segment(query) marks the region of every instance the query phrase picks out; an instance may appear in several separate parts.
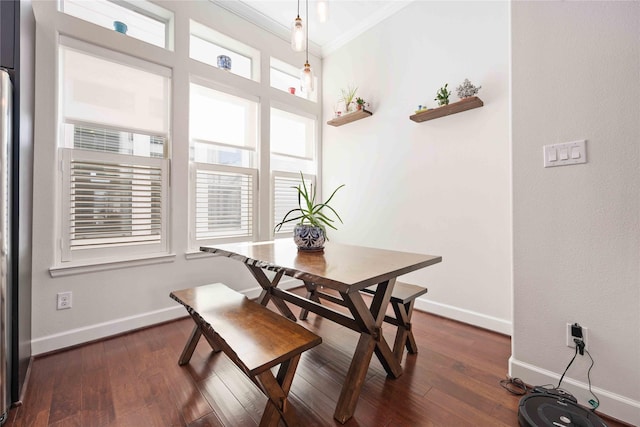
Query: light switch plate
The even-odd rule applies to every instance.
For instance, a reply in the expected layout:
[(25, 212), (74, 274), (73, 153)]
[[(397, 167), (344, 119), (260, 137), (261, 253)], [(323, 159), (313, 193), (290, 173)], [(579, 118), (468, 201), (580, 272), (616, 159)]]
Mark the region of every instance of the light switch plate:
[(547, 145), (543, 146), (544, 168), (559, 166), (585, 163), (587, 162), (586, 149), (586, 140), (580, 140), (571, 142)]

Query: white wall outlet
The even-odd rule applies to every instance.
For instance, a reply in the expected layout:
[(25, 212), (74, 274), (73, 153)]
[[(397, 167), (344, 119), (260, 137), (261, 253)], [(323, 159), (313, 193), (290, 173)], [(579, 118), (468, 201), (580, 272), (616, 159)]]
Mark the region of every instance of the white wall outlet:
[(62, 292), (57, 294), (57, 310), (70, 309), (72, 306), (72, 292)]
[[(572, 327), (573, 323), (567, 323), (566, 332), (566, 343), (567, 347), (574, 348), (576, 347), (574, 340), (574, 336), (572, 334)], [(588, 345), (588, 329), (580, 324), (582, 331), (583, 337), (582, 339), (586, 348)]]

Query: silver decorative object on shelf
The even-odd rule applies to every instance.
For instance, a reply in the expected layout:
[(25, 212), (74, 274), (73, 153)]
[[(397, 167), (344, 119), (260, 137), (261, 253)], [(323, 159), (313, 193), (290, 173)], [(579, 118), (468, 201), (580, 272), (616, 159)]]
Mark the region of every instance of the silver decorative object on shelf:
[(460, 99), (469, 98), (467, 97), (475, 96), (478, 92), (481, 86), (476, 87), (466, 78), (463, 83), (456, 88), (457, 94)]

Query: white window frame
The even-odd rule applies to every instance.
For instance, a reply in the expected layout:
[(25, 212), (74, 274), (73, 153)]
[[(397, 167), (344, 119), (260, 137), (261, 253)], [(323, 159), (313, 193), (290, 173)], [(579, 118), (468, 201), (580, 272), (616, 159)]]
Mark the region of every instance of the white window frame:
[[(56, 262), (58, 267), (71, 267), (92, 264), (102, 264), (150, 257), (167, 255), (170, 247), (169, 235), (170, 211), (169, 173), (170, 167), (169, 153), (171, 128), (170, 109), (172, 104), (171, 93), (172, 74), (169, 68), (135, 57), (66, 36), (60, 36), (57, 45), (58, 58), (62, 48), (73, 49), (88, 55), (152, 73), (168, 79), (167, 110), (165, 134), (126, 127), (116, 127), (99, 123), (88, 123), (65, 119), (63, 115), (63, 86), (64, 70), (60, 72), (57, 84), (59, 118), (57, 122), (60, 165), (60, 189), (61, 193), (59, 238), (60, 247)], [(75, 250), (71, 248), (71, 208), (70, 191), (71, 187), (69, 162), (79, 159), (96, 162), (114, 163), (156, 167), (160, 168), (162, 176), (161, 205), (161, 234), (159, 243), (127, 242), (125, 237), (122, 243)], [(63, 130), (65, 124), (78, 125), (124, 132), (140, 133), (151, 136), (165, 137), (164, 158), (139, 156), (131, 154), (121, 154), (79, 149), (67, 146), (69, 142)]]
[[(259, 100), (257, 145), (255, 153), (255, 167), (258, 202), (255, 212), (258, 216), (252, 240), (267, 240), (273, 238), (271, 186), (271, 172), (275, 165), (270, 161), (270, 105), (276, 102), (298, 113), (316, 117), (315, 173), (320, 174), (321, 166), (320, 151), (323, 113), (320, 101), (322, 92), (322, 59), (311, 51), (309, 59), (317, 75), (318, 103), (270, 87), (269, 79), (270, 59), (273, 55), (288, 64), (299, 64), (299, 53), (294, 53), (276, 36), (258, 27), (247, 25), (225, 4), (217, 2), (159, 2), (155, 0), (145, 0), (147, 5), (156, 5), (171, 12), (167, 27), (168, 45), (166, 49), (125, 36), (103, 26), (65, 13), (58, 8), (61, 0), (34, 2), (33, 6), (38, 43), (36, 50), (35, 88), (37, 95), (35, 110), (34, 132), (37, 144), (33, 157), (40, 172), (35, 176), (34, 207), (38, 213), (33, 215), (39, 230), (35, 235), (44, 246), (53, 248), (53, 252), (46, 258), (51, 276), (55, 277), (173, 261), (175, 255), (172, 251), (183, 252), (187, 259), (208, 256), (199, 252), (195, 256), (189, 236), (190, 145), (188, 91), (190, 82), (199, 79), (210, 81), (232, 95), (236, 91)], [(167, 177), (169, 188), (167, 250), (164, 254), (137, 254), (119, 253), (113, 258), (107, 257), (68, 262), (61, 262), (61, 201), (64, 190), (62, 186), (60, 147), (53, 141), (62, 138), (60, 94), (58, 90), (58, 48), (61, 40), (66, 38), (90, 46), (93, 53), (102, 49), (141, 61), (145, 67), (151, 64), (171, 70), (171, 91), (168, 133), (155, 135), (166, 139), (165, 154), (170, 166)], [(191, 22), (195, 22), (228, 38), (231, 43), (249, 47), (254, 50), (247, 52), (225, 43), (213, 42), (243, 54), (258, 53), (253, 58), (253, 81), (218, 69), (216, 65), (189, 59), (189, 39), (192, 33)], [(140, 3), (136, 0), (110, 0), (133, 10)], [(120, 129), (116, 123), (112, 130), (130, 132), (134, 129)], [(73, 123), (91, 127), (96, 123)], [(185, 191), (172, 192), (174, 187)], [(148, 10), (153, 16), (159, 13)]]

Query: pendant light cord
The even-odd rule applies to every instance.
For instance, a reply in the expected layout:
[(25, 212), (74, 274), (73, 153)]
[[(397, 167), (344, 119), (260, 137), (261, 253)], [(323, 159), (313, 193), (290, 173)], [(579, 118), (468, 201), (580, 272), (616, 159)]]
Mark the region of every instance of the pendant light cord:
[(307, 65), (309, 63), (308, 58), (308, 53), (309, 35), (308, 36), (309, 29), (308, 8), (308, 0), (306, 0), (306, 46), (306, 61)]

